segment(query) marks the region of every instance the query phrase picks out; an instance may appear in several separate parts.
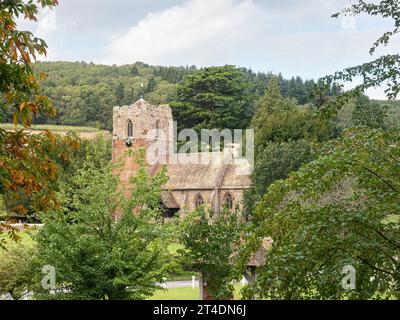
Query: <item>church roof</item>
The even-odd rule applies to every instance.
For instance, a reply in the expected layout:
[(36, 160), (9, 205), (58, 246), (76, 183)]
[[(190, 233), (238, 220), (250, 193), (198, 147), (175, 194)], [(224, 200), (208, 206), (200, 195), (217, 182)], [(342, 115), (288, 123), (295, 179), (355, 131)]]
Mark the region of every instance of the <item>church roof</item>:
[(135, 109), (139, 111), (147, 110), (148, 111), (163, 110), (167, 108), (167, 109), (171, 110), (169, 105), (167, 104), (165, 104), (155, 105), (148, 102), (142, 98), (140, 98), (140, 99), (130, 105), (116, 106), (113, 108), (131, 109)]
[(130, 106), (134, 107), (136, 107), (134, 106), (141, 108), (141, 107), (152, 106), (151, 104), (142, 98), (138, 99), (140, 100), (137, 100), (137, 101)]
[[(234, 159), (226, 160), (223, 153), (214, 153), (213, 156), (209, 153), (193, 153), (189, 155), (183, 154), (178, 154), (177, 163), (172, 164), (168, 164), (167, 168), (168, 182), (163, 188), (169, 190), (175, 190), (212, 189), (217, 188), (241, 189), (250, 187), (250, 165), (246, 159)], [(184, 163), (183, 160), (190, 161), (192, 163)]]

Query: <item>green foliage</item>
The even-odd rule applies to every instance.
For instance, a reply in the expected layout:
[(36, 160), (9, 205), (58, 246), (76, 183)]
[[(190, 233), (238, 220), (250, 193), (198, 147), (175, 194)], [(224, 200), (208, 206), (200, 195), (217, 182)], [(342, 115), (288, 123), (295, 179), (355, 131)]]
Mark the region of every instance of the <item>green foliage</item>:
[(181, 225), (180, 242), (185, 245), (185, 250), (178, 250), (182, 256), (187, 266), (192, 270), (202, 273), (207, 284), (207, 288), (212, 297), (218, 300), (232, 297), (234, 289), (232, 282), (238, 275), (234, 265), (234, 253), (240, 242), (240, 231), (241, 229), (239, 213), (225, 211), (216, 216), (209, 217), (210, 213), (203, 208), (199, 208), (185, 218)]
[[(53, 0), (31, 1), (14, 0), (0, 2), (0, 63), (0, 122), (8, 120), (13, 122), (15, 126), (20, 123), (25, 127), (29, 127), (33, 118), (41, 116), (46, 117), (54, 115), (55, 110), (50, 100), (40, 92), (39, 80), (46, 77), (44, 73), (34, 73), (31, 63), (39, 55), (46, 54), (46, 43), (41, 39), (37, 38), (30, 32), (17, 30), (17, 19), (22, 16), (25, 20), (36, 21), (38, 13), (40, 7), (53, 7), (57, 5), (57, 1)], [(66, 150), (78, 143), (70, 136), (66, 137), (64, 141), (55, 137), (47, 131), (42, 134), (34, 135), (29, 135), (22, 130), (8, 131), (0, 127), (0, 195), (4, 199), (6, 207), (10, 207), (10, 202), (19, 201), (21, 197), (25, 199), (29, 199), (28, 203), (20, 203), (10, 209), (18, 214), (25, 214), (28, 210), (28, 206), (33, 206), (37, 212), (57, 206), (53, 188), (57, 178), (57, 162), (66, 161), (68, 156)], [(0, 224), (0, 233), (7, 229), (13, 238), (18, 239), (9, 223), (10, 217), (6, 214)]]
[(250, 92), (249, 84), (245, 82), (245, 75), (242, 70), (226, 65), (228, 66), (205, 68), (187, 77), (183, 83), (179, 84), (177, 91), (177, 101), (171, 105), (174, 116), (178, 123), (178, 130), (185, 128), (206, 129), (243, 128), (247, 127), (252, 113), (252, 98)]
[(283, 97), (280, 91), (277, 78), (271, 78), (264, 96), (257, 102), (255, 113), (251, 122), (251, 126), (255, 131), (255, 144), (257, 153), (269, 142), (278, 142), (302, 139), (305, 138), (325, 139), (332, 135), (331, 122), (323, 122), (315, 116), (311, 109), (305, 106), (298, 106), (294, 100)]
[(315, 146), (318, 144), (312, 144), (311, 140), (324, 140), (333, 135), (333, 121), (321, 121), (311, 109), (305, 106), (300, 106), (292, 99), (284, 98), (281, 94), (279, 86), (279, 78), (273, 77), (269, 81), (265, 95), (257, 102), (255, 114), (252, 119), (251, 126), (255, 131), (255, 166), (251, 177), (252, 181), (252, 187), (244, 194), (244, 210), (249, 218), (257, 202), (265, 192), (268, 186), (277, 180), (286, 178), (290, 172), (298, 170), (304, 164), (314, 159), (315, 155)]
[[(339, 299), (344, 298), (357, 299), (399, 297), (399, 214), (400, 174), (399, 170), (400, 140), (396, 122), (389, 124), (385, 117), (386, 107), (380, 103), (371, 102), (360, 94), (365, 90), (388, 82), (386, 93), (389, 98), (395, 98), (399, 91), (399, 54), (383, 56), (371, 62), (345, 69), (322, 79), (311, 97), (318, 110), (317, 118), (326, 124), (336, 116), (336, 130), (339, 132), (351, 124), (379, 130), (363, 129), (344, 130), (343, 137), (324, 144), (324, 151), (316, 160), (304, 165), (297, 171), (290, 174), (287, 179), (275, 181), (268, 189), (256, 208), (251, 227), (254, 236), (247, 242), (248, 255), (257, 249), (260, 238), (271, 237), (274, 242), (268, 253), (266, 266), (259, 269), (257, 281), (247, 292), (249, 297), (256, 296), (263, 298), (292, 299)], [(360, 0), (351, 7), (356, 14), (365, 13), (394, 19), (395, 31), (386, 33), (376, 41), (370, 51), (371, 55), (379, 45), (388, 43), (389, 39), (399, 30), (399, 2), (392, 0), (383, 0), (378, 3), (370, 3)], [(341, 269), (348, 264), (356, 269), (356, 289), (348, 291), (343, 289), (341, 283), (344, 276)], [(350, 91), (333, 96), (326, 94), (334, 87), (343, 88), (341, 83), (353, 80), (360, 76), (364, 81)]]
[(371, 100), (367, 97), (363, 95), (360, 95), (342, 106), (335, 118), (335, 125), (337, 132), (341, 133), (344, 129), (355, 126), (362, 126), (372, 128), (380, 128), (385, 130), (398, 127), (400, 120), (400, 101), (389, 101)]
[(277, 180), (284, 179), (292, 172), (298, 170), (302, 165), (315, 159), (316, 155), (315, 145), (306, 140), (297, 140), (299, 141), (280, 142), (278, 143), (268, 142), (264, 148), (258, 150), (257, 156), (255, 162), (253, 171), (251, 177), (252, 185), (250, 189), (245, 192), (244, 199), (244, 206), (246, 214), (250, 215), (257, 203), (270, 185)]
[(73, 178), (78, 175), (80, 170), (83, 170), (88, 162), (93, 169), (101, 170), (109, 164), (111, 160), (111, 143), (110, 138), (107, 138), (102, 135), (98, 135), (94, 139), (82, 140), (80, 142), (80, 148), (71, 151), (69, 158), (69, 162), (64, 165), (61, 165), (59, 169), (59, 173), (57, 189), (62, 191), (62, 207), (72, 209), (73, 197), (74, 199), (76, 190), (81, 187), (80, 182)]
[[(362, 83), (349, 92), (351, 93), (362, 93), (366, 89), (379, 86), (384, 83), (389, 87), (384, 91), (389, 99), (395, 99), (400, 91), (400, 54), (391, 54), (382, 56), (372, 61), (354, 67), (350, 67), (324, 78), (324, 82), (330, 84), (337, 82), (345, 82), (352, 81), (358, 77), (362, 77)], [(392, 37), (399, 32), (400, 22), (400, 7), (397, 0), (380, 0), (378, 3), (374, 2), (369, 2), (362, 0), (358, 0), (358, 2), (352, 5), (352, 11), (356, 14), (366, 14), (374, 16), (380, 16), (387, 20), (391, 19), (394, 25), (394, 29), (383, 33), (373, 44), (369, 51), (371, 55), (374, 54), (377, 48), (382, 45), (386, 46)], [(344, 12), (335, 14), (331, 17), (337, 17)]]
[[(139, 99), (141, 95), (148, 101), (155, 104), (165, 104), (177, 100), (177, 83), (182, 87), (185, 79), (205, 72), (194, 67), (172, 67), (150, 66), (137, 61), (134, 65), (114, 66), (96, 65), (92, 63), (52, 62), (39, 62), (34, 64), (34, 68), (37, 75), (44, 71), (48, 77), (40, 82), (43, 93), (52, 98), (57, 110), (57, 118), (38, 117), (34, 123), (58, 124), (79, 126), (88, 125), (111, 130), (112, 108), (115, 105), (128, 105)], [(250, 93), (252, 97), (250, 103), (243, 106), (244, 110), (236, 110), (245, 113), (251, 117), (254, 98), (263, 95), (267, 84), (272, 74), (257, 73), (244, 69), (234, 69), (236, 74), (240, 75), (242, 83), (238, 86), (248, 86), (246, 94)], [(287, 80), (278, 74), (279, 83), (283, 96), (293, 98), (302, 103), (306, 103), (315, 83), (311, 80), (304, 81), (299, 77)], [(191, 127), (199, 124), (192, 121), (181, 118), (182, 127)], [(11, 114), (6, 114), (3, 121), (12, 122)], [(224, 95), (232, 95), (237, 98), (241, 93), (224, 92)], [(181, 103), (185, 100), (178, 99)]]
[[(31, 62), (38, 54), (46, 54), (47, 45), (43, 40), (35, 37), (31, 32), (18, 30), (16, 20), (23, 15), (26, 20), (36, 21), (39, 7), (52, 7), (57, 5), (57, 0), (40, 1), (40, 4), (35, 4), (32, 0), (28, 1), (17, 0), (15, 1), (2, 1), (0, 4), (0, 15), (1, 19), (0, 30), (0, 40), (2, 44), (0, 48), (0, 111), (0, 121), (3, 121), (3, 113), (9, 111), (11, 112), (14, 124), (17, 124), (20, 120), (24, 126), (29, 126), (33, 116), (40, 114), (53, 115), (54, 111), (52, 104), (47, 97), (40, 95), (38, 81), (33, 72)], [(40, 74), (41, 79), (45, 77), (45, 74)]]
[(138, 174), (132, 179), (127, 198), (121, 194), (118, 187), (119, 180), (112, 170), (118, 170), (103, 158), (104, 151), (101, 145), (97, 148), (88, 150), (85, 161), (75, 176), (71, 177), (70, 185), (61, 192), (62, 205), (60, 210), (47, 213), (44, 217), (44, 225), (37, 237), (39, 257), (42, 265), (52, 265), (56, 268), (57, 288), (55, 296), (38, 288), (35, 292), (39, 298), (59, 299), (141, 299), (152, 294), (157, 288), (155, 283), (161, 280), (169, 266), (165, 263), (167, 254), (166, 243), (167, 235), (161, 222), (159, 205), (160, 197), (160, 186), (166, 182), (166, 176), (163, 170), (150, 178), (144, 166), (144, 154), (142, 150), (136, 155), (139, 165)]
[(383, 101), (373, 100), (373, 103), (379, 104), (380, 106), (386, 110), (385, 125), (383, 125), (387, 128), (391, 128), (398, 127), (399, 129), (400, 121), (400, 100), (392, 101)]
[(125, 88), (123, 83), (121, 82), (119, 82), (116, 87), (115, 92), (116, 101), (118, 105), (122, 105), (124, 100), (125, 93), (124, 92)]
[[(400, 54), (393, 54), (391, 55), (384, 55), (370, 62), (347, 68), (324, 77), (319, 82), (319, 86), (315, 89), (311, 95), (313, 100), (321, 102), (319, 110), (321, 118), (329, 118), (333, 115), (335, 115), (345, 106), (364, 93), (366, 89), (378, 87), (384, 85), (388, 87), (385, 90), (386, 95), (389, 99), (394, 100), (400, 91)], [(371, 56), (380, 45), (387, 45), (391, 37), (398, 33), (400, 25), (400, 8), (397, 0), (382, 0), (377, 3), (369, 3), (363, 0), (358, 0), (357, 4), (352, 4), (351, 9), (354, 14), (367, 14), (375, 16), (381, 16), (387, 20), (392, 19), (395, 26), (393, 31), (386, 32), (375, 41), (370, 49)], [(359, 81), (360, 77), (362, 79), (361, 84), (357, 85), (352, 89), (333, 97), (327, 97), (325, 94), (327, 88), (337, 87), (343, 89), (345, 83), (351, 82), (355, 80)], [(331, 16), (336, 17), (345, 13), (343, 9), (342, 11)]]
[[(272, 248), (268, 253), (266, 266), (259, 270), (257, 283), (253, 288), (253, 293), (261, 297), (284, 299), (305, 299), (376, 298), (399, 294), (400, 281), (398, 253), (400, 246), (399, 228), (400, 224), (399, 210), (400, 196), (400, 134), (397, 129), (385, 132), (365, 129), (355, 131), (346, 131), (343, 137), (326, 145), (324, 154), (317, 159), (305, 165), (298, 171), (293, 173), (285, 180), (280, 180), (271, 185), (257, 207), (253, 225), (254, 241), (260, 238), (270, 236), (274, 241)], [(341, 271), (345, 265), (352, 265), (356, 271), (356, 290), (346, 291), (341, 287), (341, 280), (344, 276)]]
[[(296, 100), (299, 104), (305, 104), (309, 102), (309, 98), (314, 89), (317, 84), (314, 80), (304, 80), (300, 77), (293, 77), (290, 79), (284, 79), (280, 73), (276, 75), (269, 73), (261, 73), (263, 72), (254, 73), (252, 70), (242, 69), (246, 74), (246, 78), (249, 83), (251, 83), (254, 88), (254, 93), (258, 98), (264, 95), (269, 82), (273, 78), (277, 78), (280, 90), (283, 96), (287, 98), (292, 98)], [(329, 95), (334, 95), (338, 93), (334, 90), (330, 90), (326, 93)]]
[(22, 298), (27, 292), (33, 288), (34, 284), (34, 272), (33, 267), (35, 262), (36, 250), (32, 244), (23, 243), (19, 243), (8, 247), (8, 250), (0, 252), (0, 295), (9, 293), (15, 300)]
[[(133, 103), (142, 96), (152, 104), (164, 104), (176, 101), (177, 97), (176, 93), (177, 85), (193, 74), (204, 72), (194, 67), (172, 67), (152, 66), (139, 62), (131, 65), (117, 66), (96, 65), (92, 63), (66, 62), (36, 62), (34, 66), (35, 74), (39, 75), (46, 73), (47, 77), (40, 82), (42, 93), (52, 98), (57, 112), (56, 117), (49, 118), (38, 114), (34, 120), (35, 124), (55, 124), (79, 126), (92, 126), (110, 130), (112, 125), (112, 106), (117, 105), (127, 105)], [(283, 79), (282, 75), (277, 75), (279, 82), (279, 86), (284, 97), (292, 97), (302, 104), (306, 103), (315, 85), (314, 80), (304, 80), (299, 77), (288, 79)], [(255, 98), (263, 95), (269, 79), (275, 75), (268, 73), (255, 73), (250, 70), (241, 68), (243, 84), (247, 85), (253, 97), (250, 104), (245, 106), (245, 110), (252, 107)], [(5, 112), (2, 122), (12, 122), (12, 116), (11, 112)], [(190, 128), (190, 122), (181, 125)]]
[[(170, 82), (164, 78), (165, 74), (159, 71), (159, 67), (154, 67), (138, 62), (132, 65), (116, 66), (96, 65), (92, 63), (52, 62), (39, 62), (34, 65), (35, 73), (46, 72), (49, 76), (41, 82), (42, 92), (54, 100), (54, 104), (57, 111), (57, 117), (52, 119), (41, 117), (37, 118), (36, 123), (58, 124), (80, 126), (91, 126), (112, 130), (112, 107), (116, 105), (130, 105), (142, 96), (151, 103), (157, 104), (168, 103), (175, 99), (176, 91), (176, 84)], [(183, 68), (170, 68), (179, 73), (184, 74), (192, 72)]]
[(58, 183), (59, 168), (68, 164), (70, 153), (79, 147), (79, 141), (75, 134), (69, 133), (63, 137), (58, 136), (45, 131), (40, 134), (29, 135), (20, 130), (6, 135), (4, 148), (6, 153), (0, 158), (0, 162), (4, 165), (0, 168), (0, 193), (2, 194), (7, 212), (20, 217), (24, 216), (29, 213), (38, 213), (58, 206), (58, 201), (55, 195)]
[(363, 126), (371, 128), (376, 128), (376, 129), (385, 127), (386, 107), (376, 103), (371, 102), (368, 97), (363, 96), (359, 96), (356, 102), (355, 108), (353, 112), (352, 118), (354, 126)]

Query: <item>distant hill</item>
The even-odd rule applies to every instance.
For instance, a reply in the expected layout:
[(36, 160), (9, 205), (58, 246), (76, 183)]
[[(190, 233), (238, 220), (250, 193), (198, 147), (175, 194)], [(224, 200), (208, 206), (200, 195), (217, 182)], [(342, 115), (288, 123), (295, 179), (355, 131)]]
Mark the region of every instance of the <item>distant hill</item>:
[[(78, 62), (61, 62), (40, 62), (33, 64), (36, 72), (44, 71), (48, 76), (41, 84), (43, 93), (52, 98), (58, 112), (55, 118), (47, 118), (41, 117), (35, 120), (35, 124), (49, 124), (92, 127), (110, 130), (112, 129), (112, 107), (116, 105), (127, 105), (133, 103), (142, 96), (149, 102), (153, 104), (168, 103), (175, 100), (177, 84), (181, 82), (186, 76), (200, 70), (193, 66), (181, 67), (174, 67), (152, 66), (139, 62), (129, 65), (118, 66), (98, 65), (92, 63)], [(285, 79), (278, 74), (281, 92), (283, 96), (295, 99), (301, 104), (306, 104), (311, 91), (315, 84), (315, 80), (304, 80), (298, 76), (290, 79)], [(272, 73), (256, 73), (251, 70), (242, 68), (249, 83), (253, 89), (254, 101), (263, 95)], [(391, 103), (388, 113), (390, 118), (395, 122), (400, 118), (399, 101)], [(4, 122), (12, 122), (11, 115), (5, 116)]]
[(385, 106), (387, 106), (387, 114), (386, 121), (387, 125), (391, 127), (396, 126), (400, 126), (400, 100), (391, 101), (373, 100), (371, 100)]
[[(110, 130), (112, 126), (112, 107), (116, 105), (127, 105), (137, 100), (142, 96), (152, 104), (169, 103), (175, 99), (176, 87), (187, 75), (198, 71), (197, 67), (174, 67), (152, 66), (139, 62), (130, 65), (118, 66), (97, 65), (92, 63), (76, 62), (39, 62), (34, 65), (36, 72), (43, 71), (49, 76), (42, 83), (43, 94), (52, 97), (58, 112), (57, 117), (52, 119), (39, 118), (34, 121), (38, 124), (51, 124), (81, 126), (90, 126)], [(304, 80), (299, 77), (286, 79), (279, 75), (281, 90), (284, 96), (295, 98), (302, 104), (306, 103), (311, 89), (315, 83), (313, 80)], [(247, 69), (242, 69), (247, 76), (248, 81), (252, 84), (255, 99), (264, 94), (266, 86), (272, 74), (268, 73), (256, 73)], [(9, 117), (5, 122), (11, 122), (11, 117)]]

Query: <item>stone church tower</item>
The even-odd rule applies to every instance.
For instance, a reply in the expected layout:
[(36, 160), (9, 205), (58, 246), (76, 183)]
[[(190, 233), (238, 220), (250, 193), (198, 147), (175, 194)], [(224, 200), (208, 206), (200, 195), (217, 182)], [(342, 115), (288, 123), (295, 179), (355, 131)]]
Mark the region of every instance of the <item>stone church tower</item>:
[[(147, 150), (156, 140), (162, 140), (165, 146), (171, 145), (173, 139), (171, 134), (172, 116), (171, 108), (167, 105), (154, 106), (148, 103), (142, 98), (130, 106), (115, 106), (113, 109), (113, 124), (112, 147), (112, 159), (115, 164), (124, 154), (128, 155), (121, 173), (121, 183), (127, 183), (130, 176), (134, 175), (136, 169), (136, 165), (134, 159), (129, 152), (138, 147), (142, 147)], [(156, 167), (153, 163), (152, 170), (156, 170)], [(169, 149), (165, 148), (165, 153)]]
[[(161, 161), (149, 163), (149, 171), (151, 175), (157, 171), (161, 163), (166, 163), (169, 180), (163, 188), (162, 198), (166, 217), (170, 217), (179, 211), (182, 215), (200, 205), (206, 205), (217, 213), (224, 206), (230, 209), (241, 206), (244, 190), (250, 187), (250, 172), (243, 174), (243, 168), (247, 172), (250, 163), (245, 159), (235, 158), (232, 153), (230, 162), (226, 162), (226, 151), (213, 153), (213, 161), (187, 161), (187, 153), (173, 153), (174, 140), (173, 119), (171, 108), (167, 105), (154, 106), (141, 99), (130, 106), (113, 107), (112, 159), (115, 164), (122, 156), (127, 155), (120, 173), (120, 177), (122, 186), (127, 185), (129, 178), (135, 174), (137, 167), (131, 151), (138, 147), (143, 147), (147, 152), (157, 140), (165, 146), (163, 154), (159, 154)], [(211, 159), (211, 153), (190, 153), (189, 157), (199, 160), (205, 158)]]

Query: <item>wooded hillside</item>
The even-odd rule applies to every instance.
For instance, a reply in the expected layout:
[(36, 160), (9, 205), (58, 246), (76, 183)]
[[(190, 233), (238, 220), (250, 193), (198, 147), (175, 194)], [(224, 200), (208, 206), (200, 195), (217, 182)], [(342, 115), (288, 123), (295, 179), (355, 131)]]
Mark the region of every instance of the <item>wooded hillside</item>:
[[(179, 67), (172, 67), (152, 66), (139, 62), (130, 65), (118, 66), (97, 65), (92, 63), (78, 62), (39, 62), (34, 64), (34, 68), (37, 73), (44, 71), (48, 77), (40, 83), (44, 94), (52, 98), (58, 112), (57, 116), (53, 118), (39, 117), (34, 123), (41, 124), (51, 124), (85, 126), (92, 126), (108, 130), (112, 129), (112, 106), (129, 104), (142, 97), (153, 104), (170, 103), (176, 99), (176, 87), (188, 75), (200, 71), (195, 66)], [(285, 79), (278, 74), (280, 88), (283, 96), (296, 99), (301, 104), (305, 104), (314, 85), (315, 80), (304, 80), (299, 77)], [(251, 70), (242, 68), (245, 78), (249, 85), (254, 101), (264, 95), (271, 73), (256, 73)], [(11, 122), (11, 116), (7, 116), (2, 122)]]

